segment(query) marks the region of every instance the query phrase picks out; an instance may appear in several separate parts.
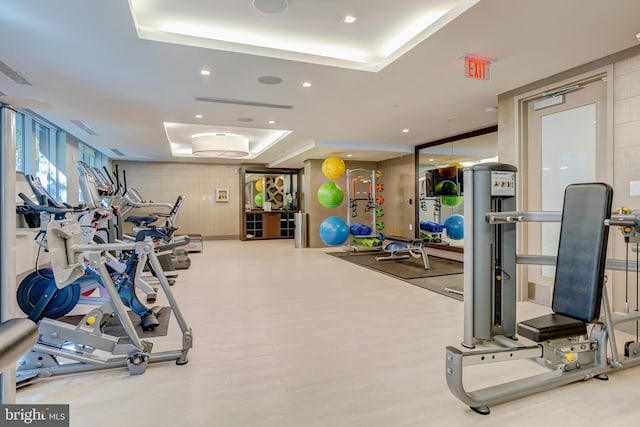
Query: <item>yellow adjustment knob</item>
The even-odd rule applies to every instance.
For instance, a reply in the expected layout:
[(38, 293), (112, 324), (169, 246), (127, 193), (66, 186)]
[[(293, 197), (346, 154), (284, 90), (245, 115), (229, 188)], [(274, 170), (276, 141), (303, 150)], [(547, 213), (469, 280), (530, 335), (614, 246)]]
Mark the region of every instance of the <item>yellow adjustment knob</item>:
[(501, 281), (502, 280), (502, 276), (501, 275), (497, 275), (496, 278), (497, 280)]
[(573, 353), (569, 353), (565, 355), (565, 359), (569, 362), (573, 361), (574, 359), (575, 358)]
[(96, 319), (94, 316), (91, 316), (87, 318), (86, 323), (87, 325), (91, 325), (95, 323)]
[(624, 207), (623, 210), (623, 212), (627, 213), (631, 210), (627, 207)]
[(631, 228), (630, 227), (626, 227), (625, 226), (624, 231), (628, 233), (631, 232)]

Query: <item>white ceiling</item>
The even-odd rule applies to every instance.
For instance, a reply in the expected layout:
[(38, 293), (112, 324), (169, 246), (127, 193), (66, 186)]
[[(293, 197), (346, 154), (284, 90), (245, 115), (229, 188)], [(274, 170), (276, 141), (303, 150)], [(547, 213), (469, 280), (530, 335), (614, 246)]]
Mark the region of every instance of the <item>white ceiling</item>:
[[(497, 113), (484, 110), (497, 104), (498, 94), (639, 44), (634, 37), (640, 30), (640, 0), (401, 0), (288, 0), (287, 9), (281, 13), (264, 13), (253, 6), (276, 5), (284, 0), (120, 0), (98, 1), (74, 0), (3, 0), (0, 9), (0, 60), (26, 78), (32, 85), (19, 84), (0, 72), (0, 91), (15, 100), (38, 100), (30, 104), (34, 111), (115, 159), (114, 148), (131, 160), (263, 163), (273, 167), (301, 167), (305, 159), (352, 154), (356, 160), (382, 160), (413, 152), (414, 145), (497, 124)], [(179, 124), (181, 128), (219, 132), (224, 128), (254, 138), (274, 130), (291, 132), (252, 160), (173, 158), (165, 123)], [(462, 57), (467, 53), (493, 59), (490, 82), (464, 78)], [(212, 31), (178, 35), (168, 17), (179, 23), (193, 22)], [(445, 13), (432, 27), (406, 30), (412, 22), (424, 23), (431, 6)], [(361, 61), (340, 53), (336, 46), (364, 52)], [(282, 78), (282, 83), (268, 86), (257, 81), (262, 75)], [(244, 105), (197, 101), (197, 97), (241, 101)], [(98, 134), (91, 137), (70, 121), (79, 119)], [(380, 47), (405, 30), (393, 47), (381, 53)], [(188, 143), (189, 131), (179, 132), (175, 143)], [(341, 21), (348, 13), (358, 18), (352, 25)], [(330, 46), (309, 56), (311, 46)], [(241, 42), (230, 42), (233, 32), (243, 38)], [(211, 76), (199, 75), (202, 68), (211, 71)], [(313, 84), (308, 88), (301, 87), (305, 80)]]

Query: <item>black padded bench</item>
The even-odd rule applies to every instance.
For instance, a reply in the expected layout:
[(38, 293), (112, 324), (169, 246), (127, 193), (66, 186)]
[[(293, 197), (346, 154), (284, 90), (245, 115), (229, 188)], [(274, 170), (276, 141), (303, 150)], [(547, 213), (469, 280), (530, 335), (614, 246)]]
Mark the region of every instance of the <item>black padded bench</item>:
[(155, 222), (158, 218), (158, 216), (154, 215), (151, 215), (147, 216), (130, 216), (125, 219), (125, 222), (133, 223), (135, 226), (140, 227), (146, 227)]
[(613, 191), (609, 185), (601, 183), (570, 184), (565, 191), (552, 303), (553, 314), (542, 316), (522, 322), (517, 326), (517, 334), (533, 341), (538, 342), (587, 334), (586, 324), (597, 321), (600, 313), (609, 228), (604, 225), (604, 221), (610, 217)]

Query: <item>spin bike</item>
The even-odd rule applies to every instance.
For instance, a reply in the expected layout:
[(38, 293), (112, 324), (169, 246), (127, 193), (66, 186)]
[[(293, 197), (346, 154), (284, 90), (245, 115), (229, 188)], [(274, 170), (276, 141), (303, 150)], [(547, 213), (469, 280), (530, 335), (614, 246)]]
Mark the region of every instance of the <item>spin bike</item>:
[[(16, 377), (19, 384), (30, 380), (47, 378), (56, 375), (122, 367), (127, 367), (132, 375), (144, 373), (148, 363), (174, 360), (179, 365), (186, 364), (188, 351), (192, 346), (192, 334), (171, 291), (169, 283), (162, 273), (153, 242), (149, 240), (141, 240), (133, 243), (89, 244), (83, 243), (79, 221), (74, 217), (66, 218), (66, 214), (77, 213), (77, 209), (69, 208), (64, 209), (37, 205), (21, 193), (22, 198), (30, 209), (45, 212), (54, 216), (46, 225), (46, 245), (51, 259), (50, 280), (43, 280), (31, 288), (31, 298), (37, 294), (36, 290), (40, 290), (41, 298), (29, 300), (30, 308), (29, 317), (38, 321), (39, 336), (37, 345), (19, 361)], [(137, 306), (132, 301), (136, 300), (129, 278), (124, 274), (114, 282), (105, 264), (105, 254), (109, 251), (129, 251), (133, 254), (144, 254), (152, 269), (157, 273), (161, 287), (182, 333), (182, 348), (175, 350), (152, 353), (153, 343), (140, 339), (133, 323), (127, 312), (127, 306)], [(77, 281), (86, 275), (95, 279), (109, 296), (108, 301), (91, 310), (75, 325), (55, 320), (60, 314), (73, 308), (73, 302), (79, 293)], [(103, 328), (109, 319), (116, 317), (124, 330), (124, 336), (117, 337), (103, 333)]]

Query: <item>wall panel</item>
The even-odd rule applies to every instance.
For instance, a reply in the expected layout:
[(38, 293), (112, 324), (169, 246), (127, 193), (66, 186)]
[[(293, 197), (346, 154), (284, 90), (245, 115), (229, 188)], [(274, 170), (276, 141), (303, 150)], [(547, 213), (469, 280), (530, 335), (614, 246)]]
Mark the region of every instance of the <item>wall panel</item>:
[[(206, 238), (238, 238), (240, 231), (240, 203), (238, 166), (228, 165), (169, 163), (154, 163), (123, 161), (118, 160), (113, 163), (126, 172), (128, 185), (135, 187), (147, 201), (174, 203), (178, 195), (183, 195), (185, 200), (178, 218), (179, 234), (201, 234)], [(229, 189), (230, 202), (215, 202), (216, 189)]]

